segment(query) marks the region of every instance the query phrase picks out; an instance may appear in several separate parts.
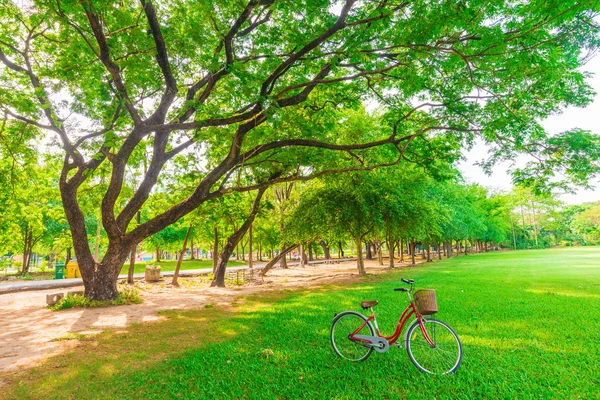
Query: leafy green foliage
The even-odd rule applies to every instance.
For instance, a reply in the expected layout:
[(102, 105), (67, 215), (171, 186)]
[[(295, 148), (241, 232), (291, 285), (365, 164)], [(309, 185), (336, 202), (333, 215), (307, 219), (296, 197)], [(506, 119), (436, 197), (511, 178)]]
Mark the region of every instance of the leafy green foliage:
[(119, 293), (119, 295), (115, 300), (103, 301), (91, 300), (87, 297), (76, 295), (72, 295), (68, 294), (56, 304), (52, 306), (48, 306), (48, 309), (55, 311), (59, 311), (64, 309), (77, 308), (88, 308), (112, 306), (135, 304), (141, 304), (142, 300), (137, 289), (125, 286)]

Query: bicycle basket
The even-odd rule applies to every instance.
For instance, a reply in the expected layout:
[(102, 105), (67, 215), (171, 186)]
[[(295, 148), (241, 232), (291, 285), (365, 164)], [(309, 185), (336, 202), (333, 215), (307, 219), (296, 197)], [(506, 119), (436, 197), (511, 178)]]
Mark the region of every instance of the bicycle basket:
[(438, 308), (436, 298), (435, 290), (431, 289), (422, 289), (414, 292), (414, 297), (417, 309), (420, 314), (425, 315), (429, 315), (434, 314), (438, 312)]

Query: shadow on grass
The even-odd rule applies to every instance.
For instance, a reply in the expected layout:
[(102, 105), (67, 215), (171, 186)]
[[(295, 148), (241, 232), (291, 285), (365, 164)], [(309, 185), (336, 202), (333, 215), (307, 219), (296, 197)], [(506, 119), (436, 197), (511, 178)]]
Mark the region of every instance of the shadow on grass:
[[(74, 352), (53, 359), (11, 384), (9, 398), (85, 398), (122, 399), (133, 398), (156, 399), (175, 398), (198, 399), (243, 398), (270, 399), (444, 398), (461, 399), (484, 398), (593, 398), (597, 393), (596, 356), (600, 350), (597, 330), (598, 314), (590, 315), (596, 304), (594, 297), (598, 289), (586, 289), (591, 297), (568, 297), (535, 292), (536, 285), (532, 280), (542, 266), (520, 271), (501, 266), (482, 268), (475, 267), (482, 258), (474, 257), (468, 260), (409, 270), (419, 287), (436, 287), (441, 311), (439, 317), (453, 327), (463, 339), (464, 357), (461, 369), (451, 377), (432, 377), (418, 372), (402, 349), (392, 349), (386, 354), (374, 354), (364, 363), (350, 363), (337, 358), (329, 344), (329, 329), (334, 313), (349, 309), (360, 310), (358, 303), (368, 297), (381, 300), (376, 309), (382, 331), (392, 331), (407, 299), (394, 290), (401, 276), (407, 276), (406, 269), (350, 286), (330, 285), (316, 289), (265, 294), (239, 299), (229, 308), (209, 307), (201, 310), (161, 312), (168, 321), (135, 325), (120, 331), (110, 331), (84, 341)], [(539, 280), (545, 290), (574, 290), (581, 283), (575, 278), (551, 276)], [(439, 272), (454, 269), (458, 274), (448, 275)]]

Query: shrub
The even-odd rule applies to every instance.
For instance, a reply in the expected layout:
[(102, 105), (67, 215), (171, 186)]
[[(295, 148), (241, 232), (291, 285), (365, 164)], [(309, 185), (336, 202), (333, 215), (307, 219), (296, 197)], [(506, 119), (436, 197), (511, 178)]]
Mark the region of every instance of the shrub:
[(91, 300), (84, 296), (66, 294), (68, 295), (66, 296), (53, 306), (48, 306), (48, 309), (56, 311), (73, 308), (86, 308), (101, 307), (122, 305), (135, 304), (139, 304), (143, 302), (139, 294), (139, 291), (131, 287), (124, 287), (119, 293), (119, 295), (116, 299), (107, 301), (99, 301)]

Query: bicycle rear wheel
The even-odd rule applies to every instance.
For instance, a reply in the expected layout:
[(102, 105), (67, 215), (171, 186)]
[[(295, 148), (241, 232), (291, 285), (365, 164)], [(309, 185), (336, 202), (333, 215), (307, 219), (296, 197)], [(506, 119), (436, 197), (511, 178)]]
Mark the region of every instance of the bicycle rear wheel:
[(417, 319), (408, 329), (405, 339), (405, 346), (408, 353), (409, 357), (416, 367), (423, 372), (438, 375), (443, 375), (453, 373), (459, 368), (462, 357), (462, 346), (457, 335), (448, 325), (441, 321), (433, 319), (423, 319), (423, 325), (429, 337), (434, 345), (432, 346), (426, 341)]
[(330, 335), (332, 346), (337, 355), (347, 360), (356, 362), (366, 360), (373, 351), (372, 347), (368, 346), (361, 342), (349, 339), (349, 335), (356, 331), (364, 323), (364, 327), (356, 334), (375, 336), (375, 331), (372, 325), (365, 316), (359, 313), (351, 311), (347, 311), (339, 314), (333, 319)]

